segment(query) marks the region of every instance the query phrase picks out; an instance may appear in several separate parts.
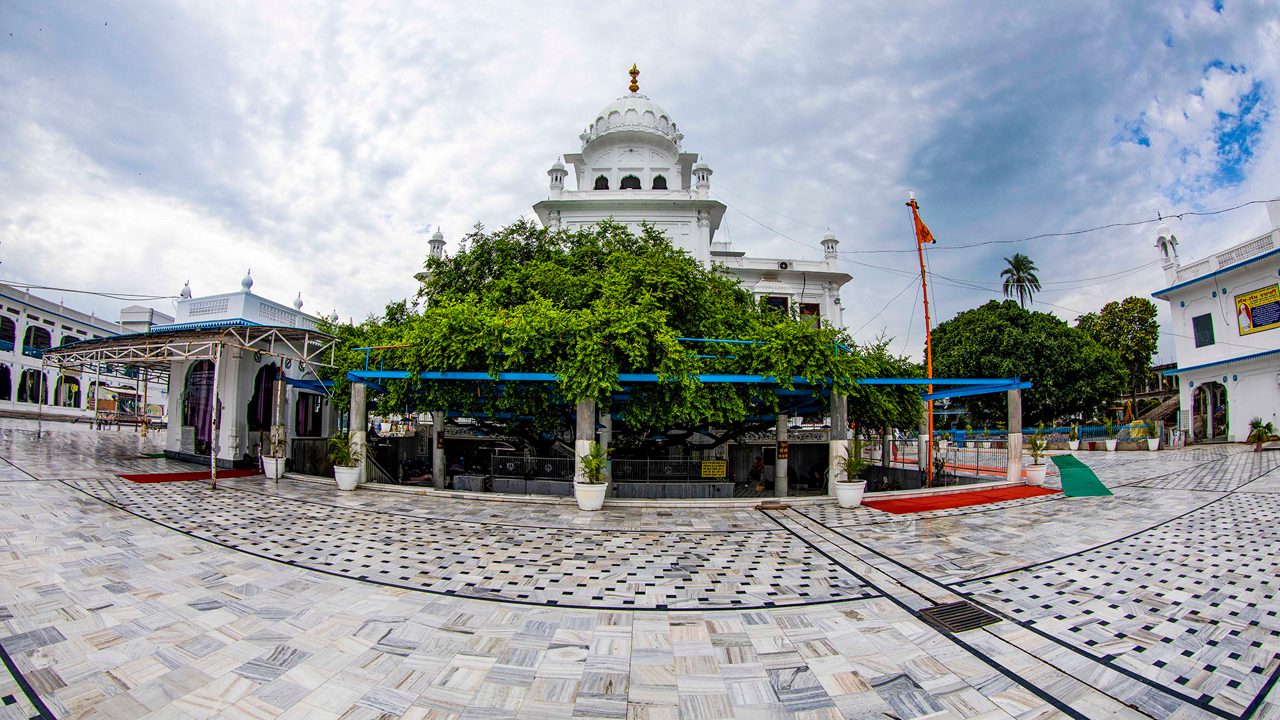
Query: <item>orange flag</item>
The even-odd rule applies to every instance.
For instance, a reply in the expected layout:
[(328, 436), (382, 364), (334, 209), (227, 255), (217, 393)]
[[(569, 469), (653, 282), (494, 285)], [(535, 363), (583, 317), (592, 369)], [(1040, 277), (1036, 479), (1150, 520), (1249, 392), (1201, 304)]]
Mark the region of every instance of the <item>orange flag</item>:
[(923, 222), (918, 213), (918, 205), (913, 198), (907, 203), (912, 209), (916, 235), (918, 244), (933, 243), (937, 243), (931, 232)]

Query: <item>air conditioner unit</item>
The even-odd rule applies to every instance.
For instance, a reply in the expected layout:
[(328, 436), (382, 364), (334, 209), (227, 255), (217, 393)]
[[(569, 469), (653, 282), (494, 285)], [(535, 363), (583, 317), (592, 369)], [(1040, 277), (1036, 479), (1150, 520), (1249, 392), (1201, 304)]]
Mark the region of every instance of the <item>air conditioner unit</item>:
[(777, 268), (784, 271), (790, 269), (791, 265), (790, 261), (780, 260), (777, 264)]

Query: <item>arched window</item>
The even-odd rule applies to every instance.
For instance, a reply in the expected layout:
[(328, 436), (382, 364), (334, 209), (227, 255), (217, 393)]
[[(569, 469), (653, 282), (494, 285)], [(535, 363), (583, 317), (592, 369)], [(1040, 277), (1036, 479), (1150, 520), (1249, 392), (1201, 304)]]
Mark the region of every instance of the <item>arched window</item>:
[(51, 337), (49, 332), (44, 328), (36, 326), (29, 326), (26, 331), (23, 342), (23, 354), (33, 357), (39, 357), (43, 354), (42, 351), (51, 347)]
[(54, 400), (55, 406), (74, 408), (80, 407), (80, 386), (78, 378), (67, 376), (59, 376), (55, 385)]
[(21, 375), (18, 389), (17, 402), (36, 404), (48, 404), (48, 393), (47, 382), (43, 374), (37, 370), (31, 369), (24, 369)]
[(634, 190), (643, 189), (639, 178), (633, 175), (627, 175), (621, 180), (620, 189), (629, 190)]
[(658, 175), (653, 178), (653, 190), (667, 190), (668, 188), (667, 181), (665, 177), (661, 175)]
[(209, 453), (212, 426), (211, 409), (213, 397), (214, 364), (207, 360), (201, 360), (194, 363), (187, 374), (183, 400), (183, 425), (194, 427), (194, 451), (198, 454)]
[(0, 366), (0, 400), (12, 400), (12, 380), (9, 366)]
[(594, 190), (609, 190), (609, 182), (607, 177), (601, 175), (596, 178), (594, 186)]
[(250, 432), (268, 432), (273, 423), (275, 399), (274, 385), (278, 371), (278, 367), (274, 362), (260, 368), (255, 378), (253, 394), (249, 401), (246, 411), (247, 427)]
[(12, 351), (16, 340), (16, 325), (13, 320), (8, 317), (0, 317), (0, 349)]

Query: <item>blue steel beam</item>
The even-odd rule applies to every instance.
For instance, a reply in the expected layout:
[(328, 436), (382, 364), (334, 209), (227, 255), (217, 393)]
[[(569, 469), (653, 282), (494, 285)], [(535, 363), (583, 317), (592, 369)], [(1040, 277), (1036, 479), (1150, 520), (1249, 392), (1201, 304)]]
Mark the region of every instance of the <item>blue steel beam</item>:
[(1033, 385), (1025, 380), (1016, 382), (1008, 382), (997, 384), (962, 387), (939, 391), (922, 395), (922, 400), (934, 400), (957, 397), (961, 397), (1009, 391), (1019, 389), (1028, 389)]

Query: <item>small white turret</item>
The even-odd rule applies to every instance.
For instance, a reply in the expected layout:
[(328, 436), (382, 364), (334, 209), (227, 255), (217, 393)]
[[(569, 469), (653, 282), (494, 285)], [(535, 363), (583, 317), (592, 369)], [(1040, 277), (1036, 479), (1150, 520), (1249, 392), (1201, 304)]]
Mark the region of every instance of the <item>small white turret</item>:
[(1180, 262), (1177, 250), (1178, 240), (1172, 233), (1168, 225), (1162, 220), (1157, 229), (1157, 237), (1155, 246), (1160, 253), (1162, 264), (1167, 280), (1171, 285), (1177, 282), (1177, 272), (1180, 266)]
[(328, 317), (329, 322), (335, 324), (339, 323), (339, 316), (335, 308), (331, 314)]
[(436, 232), (432, 236), (429, 242), (429, 253), (430, 257), (438, 259), (442, 258), (445, 242), (443, 234), (438, 225)]
[(192, 291), (189, 284), (189, 280), (185, 282), (183, 287), (180, 292), (180, 299), (192, 299)]
[(303, 306), (303, 301), (301, 297), (301, 293), (299, 292), (293, 303), (293, 307), (300, 312)]
[(552, 198), (558, 198), (564, 189), (564, 183), (567, 175), (567, 171), (560, 159), (558, 159), (547, 173), (550, 179), (549, 184)]
[(833, 232), (829, 230), (822, 239), (822, 247), (824, 251), (824, 259), (831, 261), (837, 260), (838, 255), (837, 249), (839, 242)]
[(709, 192), (710, 186), (710, 178), (713, 172), (709, 166), (704, 162), (698, 162), (692, 169), (698, 198), (706, 198)]
[(247, 270), (244, 278), (242, 278), (241, 285), (243, 292), (250, 292), (254, 282), (251, 276), (251, 270)]

